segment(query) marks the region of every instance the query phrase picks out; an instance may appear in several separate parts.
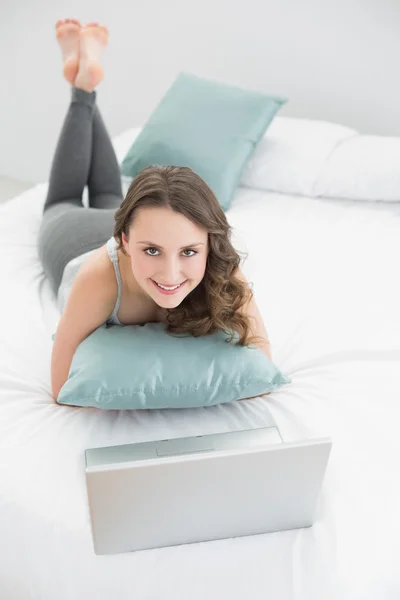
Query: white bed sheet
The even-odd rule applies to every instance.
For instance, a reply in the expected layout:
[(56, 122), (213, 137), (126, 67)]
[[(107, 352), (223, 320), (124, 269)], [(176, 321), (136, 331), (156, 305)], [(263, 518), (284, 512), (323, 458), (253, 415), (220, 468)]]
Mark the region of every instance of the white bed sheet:
[[(398, 423), (400, 418), (400, 334), (398, 264), (400, 253), (400, 205), (311, 199), (239, 188), (228, 217), (235, 230), (235, 246), (250, 253), (242, 268), (251, 282), (271, 339), (274, 362), (294, 381), (270, 396), (204, 409), (149, 411), (105, 411), (56, 405), (51, 400), (50, 379), (51, 340), (59, 315), (36, 253), (36, 237), (47, 186), (43, 183), (0, 208), (0, 488), (0, 600), (110, 600), (208, 599), (341, 600), (397, 600), (400, 596), (400, 492)], [(317, 510), (316, 522), (312, 528), (109, 556), (94, 555), (84, 477), (84, 449), (91, 447), (261, 426), (271, 414), (286, 441), (332, 434), (333, 447)]]

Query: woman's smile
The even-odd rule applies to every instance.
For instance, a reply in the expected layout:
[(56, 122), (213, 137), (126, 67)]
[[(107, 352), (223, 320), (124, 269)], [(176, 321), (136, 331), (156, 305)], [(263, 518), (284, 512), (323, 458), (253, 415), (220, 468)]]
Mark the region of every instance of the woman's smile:
[(151, 280), (152, 282), (155, 286), (158, 291), (163, 294), (170, 295), (174, 294), (181, 290), (181, 288), (186, 284), (187, 280), (183, 281), (182, 283), (175, 286), (165, 286), (159, 283), (152, 279)]

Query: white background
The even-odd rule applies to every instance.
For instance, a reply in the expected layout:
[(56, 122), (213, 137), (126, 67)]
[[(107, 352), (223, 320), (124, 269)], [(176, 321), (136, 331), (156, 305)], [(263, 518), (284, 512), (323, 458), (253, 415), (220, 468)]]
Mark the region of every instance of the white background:
[(99, 88), (98, 101), (111, 135), (115, 135), (130, 127), (142, 125), (179, 72), (185, 70), (201, 76), (273, 94), (282, 95), (290, 99), (280, 115), (322, 119), (348, 125), (366, 133), (400, 135), (399, 103), (400, 87), (398, 75), (400, 2), (393, 0), (334, 0), (323, 2), (316, 0), (204, 0), (139, 1), (123, 0), (101, 3), (97, 0), (15, 0), (7, 3), (3, 0), (0, 9), (0, 174), (32, 182), (47, 180), (53, 152), (69, 99), (68, 84), (62, 79), (61, 56), (55, 40), (54, 23), (59, 18), (77, 18), (83, 21), (98, 20), (108, 25), (110, 30), (109, 46), (104, 57), (105, 79)]

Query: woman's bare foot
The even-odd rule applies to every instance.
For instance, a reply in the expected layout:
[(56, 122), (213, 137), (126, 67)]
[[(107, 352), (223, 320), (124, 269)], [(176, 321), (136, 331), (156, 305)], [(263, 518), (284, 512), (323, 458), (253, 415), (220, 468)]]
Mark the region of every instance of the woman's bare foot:
[(90, 92), (97, 86), (104, 77), (104, 73), (100, 63), (100, 59), (108, 41), (108, 31), (106, 27), (95, 23), (89, 23), (80, 29), (80, 56), (78, 73), (74, 82), (74, 86)]
[(62, 51), (64, 63), (64, 76), (69, 83), (73, 84), (78, 72), (79, 62), (79, 34), (81, 27), (79, 21), (72, 19), (66, 19), (56, 21), (56, 35)]

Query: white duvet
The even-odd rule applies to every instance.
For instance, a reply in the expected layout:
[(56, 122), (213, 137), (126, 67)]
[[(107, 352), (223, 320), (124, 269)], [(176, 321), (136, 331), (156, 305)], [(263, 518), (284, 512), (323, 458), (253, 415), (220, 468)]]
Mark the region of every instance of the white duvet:
[[(32, 189), (0, 208), (0, 600), (110, 600), (208, 599), (297, 600), (397, 600), (400, 596), (400, 434), (400, 291), (398, 280), (400, 249), (400, 204), (320, 199), (239, 188), (227, 217), (234, 228), (236, 247), (249, 253), (242, 269), (254, 286), (255, 295), (269, 333), (274, 362), (293, 379), (291, 384), (266, 397), (203, 409), (148, 411), (105, 411), (56, 405), (51, 399), (50, 378), (51, 337), (60, 316), (36, 253), (36, 240), (47, 184)], [(84, 449), (93, 447), (262, 426), (272, 414), (285, 441), (331, 434), (334, 443), (318, 504), (313, 528), (108, 556), (94, 555), (84, 475)]]

